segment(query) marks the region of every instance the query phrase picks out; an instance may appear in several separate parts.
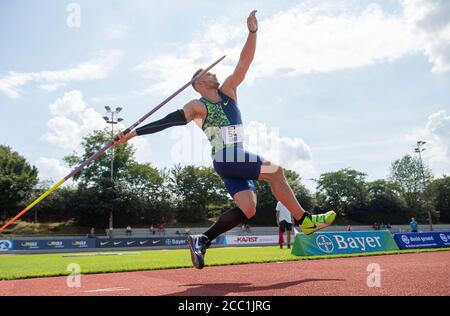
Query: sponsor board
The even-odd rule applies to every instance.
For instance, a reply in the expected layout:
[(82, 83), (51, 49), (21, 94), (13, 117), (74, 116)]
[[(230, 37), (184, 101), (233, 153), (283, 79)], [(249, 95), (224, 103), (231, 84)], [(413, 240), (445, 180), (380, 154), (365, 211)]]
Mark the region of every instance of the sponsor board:
[[(166, 237), (136, 238), (124, 238), (102, 239), (97, 239), (96, 244), (97, 248), (123, 248), (146, 247), (187, 247), (187, 237), (181, 237)], [(224, 237), (220, 235), (217, 239), (212, 242), (212, 244), (224, 244)]]
[(82, 238), (78, 239), (47, 239), (31, 240), (33, 239), (25, 240), (13, 240), (13, 246), (14, 250), (39, 250), (62, 249), (76, 249), (95, 248), (95, 239), (87, 239)]
[(0, 240), (0, 252), (4, 252), (8, 251), (13, 250), (13, 245), (12, 241), (8, 240)]
[(439, 232), (428, 232), (406, 233), (398, 233), (394, 234), (394, 238), (397, 244), (400, 249), (408, 249), (431, 248), (441, 248), (450, 247), (450, 232), (437, 231)]
[(164, 238), (115, 238), (111, 239), (97, 239), (96, 244), (97, 248), (133, 248), (144, 247), (163, 246)]
[(314, 256), (338, 254), (362, 253), (394, 250), (398, 250), (398, 247), (389, 231), (361, 231), (357, 232), (320, 232), (307, 236), (302, 233), (296, 233), (294, 244), (291, 253), (297, 256)]
[(250, 235), (248, 236), (226, 236), (226, 244), (229, 245), (249, 245), (270, 244), (277, 244), (279, 236), (277, 235), (268, 235), (254, 236)]

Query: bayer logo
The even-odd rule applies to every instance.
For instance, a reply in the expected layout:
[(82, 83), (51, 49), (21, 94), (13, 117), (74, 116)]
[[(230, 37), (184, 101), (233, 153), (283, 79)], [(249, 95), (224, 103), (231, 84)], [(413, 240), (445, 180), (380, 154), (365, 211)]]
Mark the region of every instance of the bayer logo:
[(333, 252), (334, 248), (334, 245), (331, 239), (328, 237), (324, 235), (320, 235), (316, 237), (316, 244), (320, 250), (321, 250), (326, 253), (330, 253)]
[(410, 241), (408, 237), (409, 236), (403, 235), (402, 234), (401, 238), (403, 242), (407, 245), (411, 242)]
[(12, 242), (8, 240), (0, 240), (0, 251), (7, 251), (11, 249), (12, 249)]
[(441, 233), (440, 236), (441, 240), (446, 243), (447, 241), (448, 243), (448, 239), (446, 235)]

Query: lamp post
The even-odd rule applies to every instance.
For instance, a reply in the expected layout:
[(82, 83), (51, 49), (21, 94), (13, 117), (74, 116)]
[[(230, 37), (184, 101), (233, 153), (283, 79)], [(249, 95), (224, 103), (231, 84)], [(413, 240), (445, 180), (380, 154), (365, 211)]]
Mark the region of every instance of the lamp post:
[[(426, 143), (426, 141), (419, 140), (418, 142), (417, 140), (417, 145), (414, 149), (415, 153), (418, 153), (419, 155), (420, 166), (421, 168), (422, 180), (423, 190), (425, 190), (425, 179), (424, 170), (421, 153), (427, 149), (423, 147)], [(430, 228), (430, 232), (431, 231), (433, 230), (432, 223), (431, 211), (428, 208), (428, 216)]]
[[(121, 107), (117, 107), (115, 110), (111, 110), (110, 106), (105, 106), (106, 111), (107, 111), (105, 116), (103, 117), (107, 124), (111, 124), (111, 139), (114, 139), (114, 125), (124, 120), (122, 118), (118, 118), (118, 114), (122, 109)], [(114, 147), (110, 147), (111, 153), (111, 169), (110, 167), (111, 175), (111, 182), (113, 185), (114, 181)], [(113, 209), (112, 207), (110, 212), (109, 219), (109, 229), (112, 230), (113, 228)]]

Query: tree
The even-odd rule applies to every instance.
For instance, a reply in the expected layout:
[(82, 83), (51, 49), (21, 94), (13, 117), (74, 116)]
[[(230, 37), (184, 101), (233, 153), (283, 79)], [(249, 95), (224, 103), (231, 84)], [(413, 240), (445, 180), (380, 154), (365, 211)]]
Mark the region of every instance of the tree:
[(404, 157), (394, 162), (391, 167), (390, 180), (398, 184), (402, 190), (402, 194), (405, 199), (408, 206), (412, 211), (414, 215), (420, 219), (426, 220), (428, 211), (433, 212), (433, 208), (429, 194), (427, 194), (427, 188), (430, 184), (433, 178), (432, 171), (426, 165), (422, 165), (420, 159), (412, 157), (411, 155), (405, 155)]
[[(135, 151), (132, 145), (128, 143), (126, 143), (111, 149), (99, 157), (74, 176), (74, 180), (79, 180), (81, 184), (87, 186), (104, 184), (111, 185), (110, 181), (105, 181), (105, 179), (111, 179), (111, 154), (113, 149), (114, 151), (113, 174), (114, 180), (121, 179), (134, 162), (135, 162), (133, 156)], [(78, 155), (74, 153), (65, 157), (64, 160), (72, 167), (77, 166), (91, 156), (112, 139), (110, 133), (107, 129), (104, 130), (97, 130), (84, 137), (81, 145), (84, 151), (82, 155)]]
[[(166, 223), (171, 221), (174, 217), (169, 188), (165, 180), (169, 176), (166, 170), (159, 170), (153, 167), (148, 163), (142, 164), (136, 163), (132, 163), (128, 171), (125, 173), (124, 178), (121, 182), (123, 185), (123, 194), (127, 195), (126, 204), (122, 207), (130, 211), (130, 216), (134, 216), (140, 223), (144, 222), (150, 224)], [(127, 216), (126, 212), (122, 212), (118, 215), (122, 217)], [(124, 222), (127, 219), (123, 218)]]
[(31, 196), (33, 187), (38, 183), (38, 172), (37, 168), (29, 164), (24, 157), (13, 151), (10, 147), (1, 145), (0, 146), (0, 212), (16, 211), (17, 209), (22, 208), (27, 201)]
[[(139, 164), (134, 160), (134, 149), (131, 144), (127, 143), (114, 148), (113, 181), (111, 177), (111, 154), (107, 153), (99, 157), (73, 178), (79, 181), (75, 196), (77, 197), (77, 219), (80, 224), (92, 225), (95, 223), (99, 225), (106, 224), (110, 210), (115, 209), (115, 224), (120, 226), (144, 222), (161, 221), (162, 213), (159, 207), (163, 203), (155, 204), (160, 194), (159, 203), (164, 197), (160, 189), (162, 180), (158, 172), (149, 165)], [(77, 165), (92, 155), (111, 139), (109, 133), (106, 129), (102, 131), (96, 131), (83, 138), (82, 145), (84, 151), (82, 155), (73, 154), (65, 157), (65, 161), (72, 167)], [(155, 210), (159, 211), (159, 215), (155, 214)]]
[(316, 195), (318, 205), (324, 210), (335, 210), (338, 215), (357, 218), (361, 217), (361, 213), (365, 213), (368, 200), (368, 194), (366, 184), (365, 182), (366, 174), (347, 168), (335, 172), (331, 172), (322, 174), (317, 182), (317, 191)]
[(178, 208), (177, 220), (191, 223), (206, 220), (209, 211), (222, 209), (229, 204), (229, 199), (227, 196), (227, 192), (221, 179), (211, 167), (197, 167), (192, 165), (183, 167), (177, 164), (171, 171), (170, 187), (172, 191), (176, 196), (176, 201)]
[(444, 176), (443, 178), (434, 180), (431, 185), (431, 188), (433, 196), (434, 204), (436, 210), (440, 216), (440, 221), (447, 223), (450, 223), (450, 177)]
[[(77, 205), (76, 186), (63, 186), (56, 190), (39, 203), (29, 212), (24, 217), (24, 219), (28, 219), (37, 222), (66, 221), (76, 216), (75, 210)], [(33, 193), (33, 200), (40, 196), (49, 189), (53, 184), (49, 181), (45, 181), (40, 183)]]
[(375, 222), (388, 224), (403, 224), (408, 221), (411, 215), (409, 211), (405, 200), (402, 195), (402, 191), (398, 184), (384, 180), (376, 180), (367, 184), (368, 190), (368, 197), (369, 201), (367, 207), (367, 212), (364, 213), (364, 217), (357, 219), (361, 222), (366, 223), (373, 223)]

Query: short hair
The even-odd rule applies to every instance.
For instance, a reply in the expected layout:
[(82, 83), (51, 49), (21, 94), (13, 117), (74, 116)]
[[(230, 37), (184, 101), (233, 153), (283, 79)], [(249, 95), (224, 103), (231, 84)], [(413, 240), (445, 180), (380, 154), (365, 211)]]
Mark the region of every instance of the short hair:
[[(199, 74), (204, 70), (201, 68), (197, 70), (192, 77), (191, 80), (195, 78), (198, 74)], [(193, 88), (197, 91), (194, 84), (195, 84), (195, 80), (194, 82), (191, 83), (193, 84), (191, 84)]]

